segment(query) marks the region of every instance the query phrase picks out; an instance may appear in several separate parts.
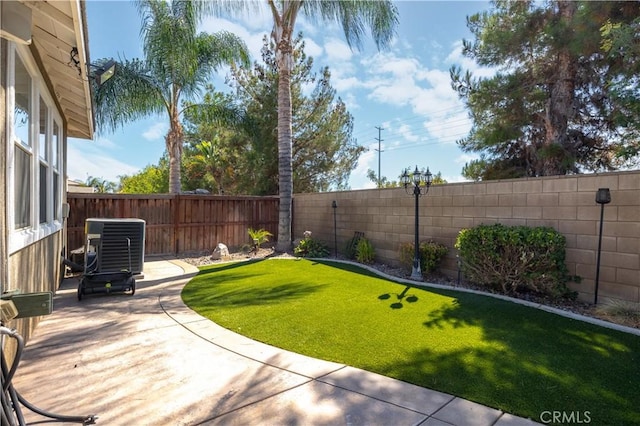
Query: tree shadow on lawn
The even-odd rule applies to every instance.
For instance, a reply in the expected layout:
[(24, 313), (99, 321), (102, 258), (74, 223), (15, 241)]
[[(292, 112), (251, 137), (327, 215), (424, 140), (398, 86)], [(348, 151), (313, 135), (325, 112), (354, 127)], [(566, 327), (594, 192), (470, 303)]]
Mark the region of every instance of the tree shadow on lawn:
[(196, 277), (222, 272), (253, 264), (258, 263), (265, 261), (265, 259), (252, 259), (248, 260), (234, 261), (226, 263), (211, 264), (199, 268), (199, 272)]
[(237, 262), (220, 265), (204, 269), (183, 288), (181, 296), (187, 305), (197, 307), (200, 311), (204, 310), (208, 311), (218, 307), (241, 307), (267, 305), (285, 303), (292, 300), (304, 297), (321, 289), (325, 285), (314, 285), (301, 281), (294, 281), (274, 286), (264, 286), (254, 285), (239, 288), (232, 282), (249, 280), (255, 282), (261, 278), (261, 273), (246, 273), (238, 268), (264, 261), (256, 260)]
[(406, 286), (401, 293), (385, 293), (377, 297), (380, 300), (386, 300), (393, 299), (392, 295), (395, 295), (395, 302), (390, 305), (390, 309), (402, 309), (404, 306), (403, 301), (410, 303), (415, 303), (420, 299), (414, 294), (408, 294), (409, 290), (415, 288), (411, 286)]
[(259, 288), (255, 287), (249, 288), (236, 288), (229, 290), (225, 289), (218, 292), (214, 292), (210, 289), (206, 288), (195, 288), (192, 286), (186, 286), (182, 293), (183, 300), (190, 306), (197, 306), (210, 308), (223, 307), (241, 307), (280, 304), (293, 300), (307, 296), (321, 289), (325, 285), (312, 285), (302, 282), (292, 282), (281, 285)]
[[(640, 338), (512, 303), (481, 296), (442, 291), (433, 291), (456, 298), (454, 302), (427, 313), (427, 319), (423, 323), (427, 333), (415, 338), (424, 340), (423, 348), (408, 354), (406, 358), (373, 367), (374, 371), (412, 383), (449, 393), (538, 421), (542, 412), (549, 411), (584, 412), (588, 411), (592, 424), (623, 425), (640, 423)], [(451, 335), (452, 347), (433, 347), (433, 340), (428, 337), (440, 335), (445, 331)], [(479, 342), (471, 341), (465, 347), (464, 336), (470, 329), (481, 332)]]
[(342, 270), (354, 273), (361, 275), (373, 277), (381, 280), (399, 284), (399, 282), (394, 280), (389, 279), (385, 277), (374, 272), (368, 270), (361, 266), (335, 261), (314, 259), (312, 264), (319, 264)]

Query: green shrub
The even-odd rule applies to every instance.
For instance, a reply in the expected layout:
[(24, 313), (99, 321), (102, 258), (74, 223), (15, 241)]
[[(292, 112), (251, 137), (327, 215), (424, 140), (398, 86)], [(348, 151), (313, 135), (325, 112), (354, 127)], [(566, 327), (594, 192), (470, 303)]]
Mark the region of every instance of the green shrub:
[(360, 232), (356, 232), (352, 238), (347, 242), (345, 249), (345, 256), (349, 259), (354, 260), (356, 259), (357, 249), (358, 243), (363, 236), (364, 235)]
[(273, 236), (270, 232), (263, 229), (255, 230), (251, 228), (248, 228), (249, 235), (253, 242), (254, 246), (254, 250), (257, 252), (259, 247), (264, 243), (268, 242), (270, 236)]
[(319, 241), (312, 239), (310, 231), (304, 231), (304, 238), (300, 242), (294, 249), (294, 255), (300, 257), (307, 257), (316, 258), (327, 257), (329, 254), (329, 249), (326, 245)]
[(364, 237), (361, 237), (358, 242), (356, 248), (356, 253), (355, 257), (357, 261), (363, 263), (368, 264), (373, 263), (375, 256), (375, 250), (372, 243)]
[[(424, 241), (419, 244), (419, 250), (421, 271), (424, 274), (432, 272), (436, 270), (444, 256), (448, 253), (448, 248), (443, 244), (432, 241)], [(399, 246), (400, 262), (410, 270), (412, 269), (415, 255), (415, 247), (414, 243), (404, 243)]]
[(476, 283), (501, 291), (506, 294), (524, 291), (531, 291), (557, 297), (569, 295), (569, 291), (566, 284), (570, 279), (565, 263), (565, 250), (566, 242), (564, 236), (550, 227), (533, 227), (519, 226), (509, 227), (499, 224), (482, 225), (469, 229), (460, 230), (455, 246), (459, 251), (462, 270), (468, 279)]

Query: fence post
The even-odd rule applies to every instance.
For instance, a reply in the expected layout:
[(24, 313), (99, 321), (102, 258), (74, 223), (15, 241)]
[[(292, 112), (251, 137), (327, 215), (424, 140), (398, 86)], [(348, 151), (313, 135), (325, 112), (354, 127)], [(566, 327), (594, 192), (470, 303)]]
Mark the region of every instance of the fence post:
[(174, 205), (173, 212), (173, 225), (174, 231), (173, 229), (174, 237), (174, 254), (177, 255), (179, 254), (179, 215), (181, 199), (180, 194), (174, 194), (172, 201)]

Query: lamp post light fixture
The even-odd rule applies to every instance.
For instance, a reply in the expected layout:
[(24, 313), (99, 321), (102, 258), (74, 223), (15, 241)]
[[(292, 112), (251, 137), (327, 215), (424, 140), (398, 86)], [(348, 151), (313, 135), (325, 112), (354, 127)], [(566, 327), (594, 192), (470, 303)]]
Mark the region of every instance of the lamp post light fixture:
[(411, 194), (410, 188), (414, 187), (412, 192), (415, 197), (415, 227), (414, 256), (411, 279), (419, 281), (423, 280), (420, 263), (419, 240), (419, 203), (418, 201), (420, 196), (428, 193), (430, 187), (432, 182), (432, 175), (428, 169), (425, 171), (420, 171), (416, 165), (415, 170), (411, 173), (408, 168), (404, 170), (401, 176), (401, 182), (404, 187), (407, 194)]
[(598, 293), (599, 282), (600, 268), (601, 254), (602, 234), (603, 233), (604, 205), (611, 202), (611, 196), (609, 188), (599, 188), (596, 194), (595, 202), (601, 205), (600, 220), (599, 234), (598, 247), (597, 257), (596, 274), (595, 280), (594, 299), (594, 305), (597, 305)]
[(337, 221), (336, 217), (337, 203), (334, 199), (332, 202), (333, 215), (334, 221), (334, 255), (337, 260), (337, 253), (338, 255), (337, 248)]

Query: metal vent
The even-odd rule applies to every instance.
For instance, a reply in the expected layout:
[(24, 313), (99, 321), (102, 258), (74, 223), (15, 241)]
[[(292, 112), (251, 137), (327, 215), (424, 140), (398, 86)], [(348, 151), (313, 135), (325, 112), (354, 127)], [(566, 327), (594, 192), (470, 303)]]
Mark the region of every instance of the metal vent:
[(118, 272), (129, 270), (135, 274), (139, 274), (143, 272), (144, 256), (145, 224), (144, 220), (138, 219), (87, 219), (87, 229), (91, 232), (99, 230), (98, 261), (98, 272)]

